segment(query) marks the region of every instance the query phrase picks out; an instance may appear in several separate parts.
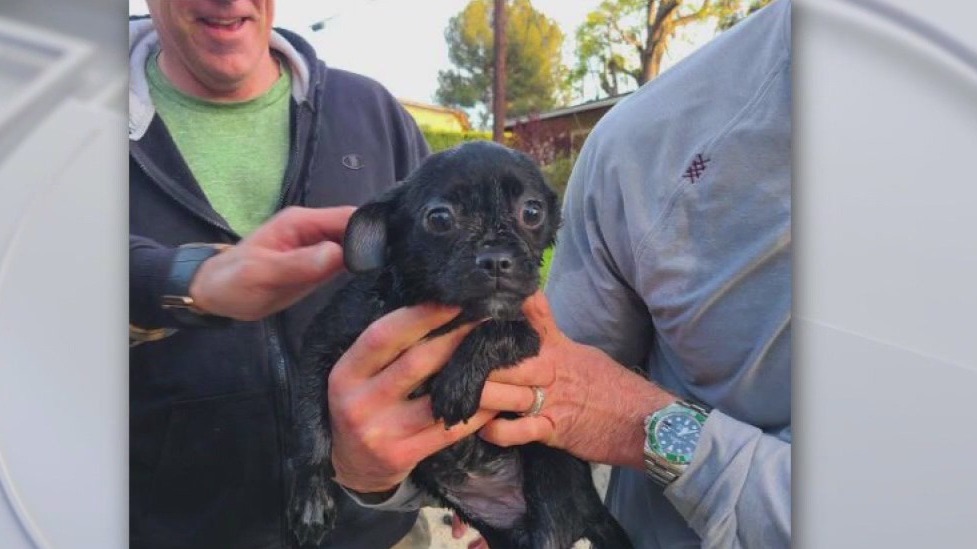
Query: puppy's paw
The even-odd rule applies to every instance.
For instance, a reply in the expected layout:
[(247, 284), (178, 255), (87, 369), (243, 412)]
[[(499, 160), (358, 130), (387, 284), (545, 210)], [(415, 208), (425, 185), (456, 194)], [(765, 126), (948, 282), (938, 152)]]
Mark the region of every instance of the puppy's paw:
[(430, 392), (433, 416), (435, 420), (444, 420), (446, 428), (450, 427), (460, 422), (467, 422), (477, 411), (480, 399), (481, 392), (478, 387), (472, 387), (468, 380), (447, 370), (444, 370), (432, 380)]
[(289, 507), (289, 521), (291, 530), (300, 547), (318, 547), (333, 528), (336, 513), (335, 502), (329, 490), (327, 482), (320, 474), (307, 475), (299, 473)]

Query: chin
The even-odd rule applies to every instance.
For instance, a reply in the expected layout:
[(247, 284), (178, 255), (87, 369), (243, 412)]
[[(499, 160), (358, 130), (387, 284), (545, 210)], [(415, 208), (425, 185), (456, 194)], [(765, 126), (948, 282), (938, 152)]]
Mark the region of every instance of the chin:
[(518, 320), (523, 318), (521, 307), (527, 296), (511, 294), (493, 296), (479, 300), (465, 307), (471, 315), (480, 318), (490, 318), (496, 320), (507, 321)]
[(252, 86), (256, 82), (273, 82), (278, 75), (277, 64), (263, 65), (273, 58), (266, 59), (262, 56), (261, 51), (251, 46), (241, 47), (235, 47), (208, 48), (202, 47), (193, 52), (197, 56), (193, 62), (192, 71), (198, 80), (213, 88), (223, 90), (230, 90)]

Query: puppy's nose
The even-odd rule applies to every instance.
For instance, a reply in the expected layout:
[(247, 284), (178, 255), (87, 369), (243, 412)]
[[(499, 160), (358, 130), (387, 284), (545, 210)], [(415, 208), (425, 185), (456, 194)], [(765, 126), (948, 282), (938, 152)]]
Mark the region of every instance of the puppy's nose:
[(511, 253), (503, 251), (493, 250), (487, 250), (480, 253), (476, 256), (476, 264), (478, 268), (484, 271), (491, 276), (496, 277), (507, 276), (513, 271), (514, 265), (514, 261)]

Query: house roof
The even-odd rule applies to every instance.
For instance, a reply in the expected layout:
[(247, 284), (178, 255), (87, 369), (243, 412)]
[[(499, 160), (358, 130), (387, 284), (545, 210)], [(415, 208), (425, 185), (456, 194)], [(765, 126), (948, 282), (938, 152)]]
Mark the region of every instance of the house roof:
[(443, 113), (452, 115), (459, 120), (462, 127), (467, 130), (471, 129), (471, 124), (467, 114), (463, 110), (443, 106), (399, 98), (396, 100), (403, 106), (430, 111)]
[(584, 112), (600, 108), (611, 107), (630, 94), (630, 92), (606, 98), (594, 100), (566, 107), (560, 108), (533, 116), (529, 115), (505, 120), (505, 127), (510, 128), (520, 123), (526, 123), (532, 119), (543, 120)]

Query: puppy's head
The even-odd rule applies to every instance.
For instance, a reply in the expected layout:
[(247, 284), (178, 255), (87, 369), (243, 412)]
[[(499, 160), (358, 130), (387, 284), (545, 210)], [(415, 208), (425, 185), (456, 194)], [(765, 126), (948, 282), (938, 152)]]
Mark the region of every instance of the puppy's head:
[(543, 251), (553, 243), (560, 219), (557, 196), (546, 184), (538, 168), (526, 155), (491, 142), (471, 142), (431, 156), (399, 186), (357, 210), (349, 222), (345, 242), (345, 262), (351, 272), (363, 272), (380, 268), (388, 268), (408, 303), (430, 301), (461, 306), (470, 314), (501, 319), (518, 317), (522, 301), (537, 289)]

